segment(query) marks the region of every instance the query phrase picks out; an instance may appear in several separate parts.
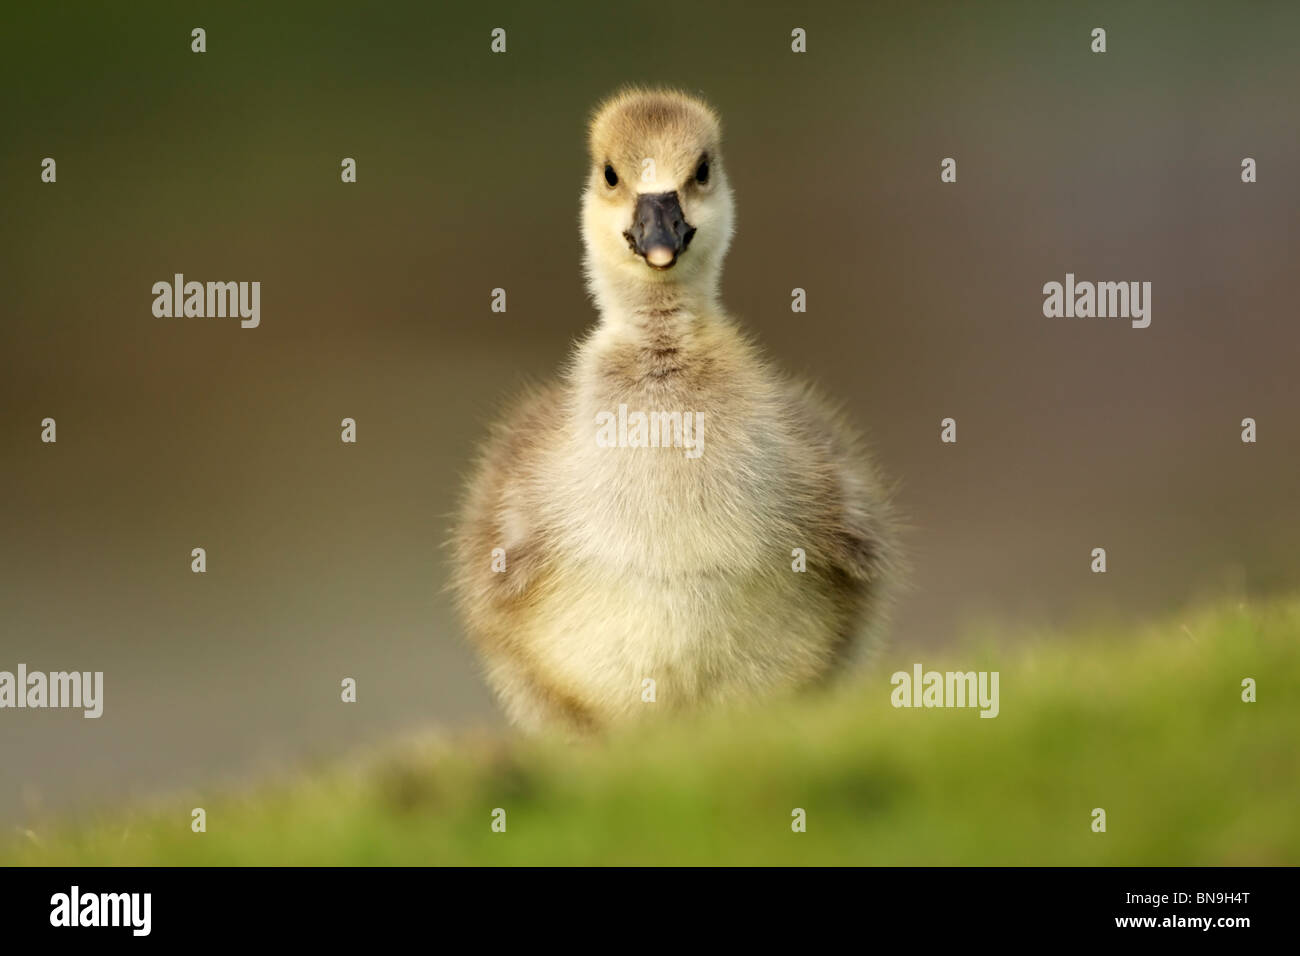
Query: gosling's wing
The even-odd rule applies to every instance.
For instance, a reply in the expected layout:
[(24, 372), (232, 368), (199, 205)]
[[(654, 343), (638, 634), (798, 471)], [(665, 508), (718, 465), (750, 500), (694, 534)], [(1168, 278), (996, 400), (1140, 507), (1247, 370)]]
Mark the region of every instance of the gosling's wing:
[(471, 622), (493, 615), (527, 594), (545, 554), (544, 532), (539, 523), (538, 497), (545, 492), (538, 474), (545, 450), (561, 429), (561, 393), (558, 385), (531, 388), (514, 402), (481, 447), (465, 491), (453, 537), (454, 549), (452, 587)]
[(802, 432), (809, 452), (808, 466), (817, 497), (821, 503), (819, 532), (822, 544), (833, 564), (854, 580), (870, 584), (885, 579), (898, 564), (897, 524), (892, 503), (892, 491), (881, 478), (862, 433), (852, 426), (841, 410), (806, 383), (792, 382), (788, 385), (796, 430)]

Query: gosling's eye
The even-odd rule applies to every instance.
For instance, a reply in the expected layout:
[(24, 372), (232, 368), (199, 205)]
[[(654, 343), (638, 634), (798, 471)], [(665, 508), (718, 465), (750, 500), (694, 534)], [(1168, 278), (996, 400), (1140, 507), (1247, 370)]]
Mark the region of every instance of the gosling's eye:
[(617, 175), (611, 164), (606, 163), (604, 170), (604, 178), (610, 188), (617, 186), (619, 180)]
[(695, 174), (696, 181), (701, 184), (707, 184), (710, 172), (709, 161), (705, 158), (700, 161)]

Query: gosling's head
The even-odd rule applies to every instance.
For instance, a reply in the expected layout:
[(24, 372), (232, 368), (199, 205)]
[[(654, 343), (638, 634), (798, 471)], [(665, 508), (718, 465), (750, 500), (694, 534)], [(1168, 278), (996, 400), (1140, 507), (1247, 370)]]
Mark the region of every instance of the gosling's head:
[(711, 108), (699, 99), (678, 91), (630, 89), (617, 94), (596, 109), (589, 131), (590, 171), (583, 199), (582, 227), (589, 278), (599, 298), (612, 291), (618, 301), (650, 286), (674, 285), (711, 296), (716, 292), (722, 262), (730, 242), (733, 223), (733, 203), (720, 152), (720, 122)]

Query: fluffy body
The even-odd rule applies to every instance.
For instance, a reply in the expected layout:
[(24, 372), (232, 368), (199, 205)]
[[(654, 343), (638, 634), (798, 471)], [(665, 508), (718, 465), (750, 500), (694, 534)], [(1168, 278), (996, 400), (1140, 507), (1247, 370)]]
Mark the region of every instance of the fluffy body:
[[(617, 95), (596, 114), (591, 133), (592, 176), (584, 194), (582, 219), (588, 284), (602, 316), (557, 382), (525, 395), (487, 441), (468, 486), (455, 535), (454, 591), (488, 678), (512, 721), (525, 728), (593, 729), (623, 720), (787, 691), (821, 681), (844, 663), (880, 621), (895, 566), (889, 499), (856, 433), (812, 391), (774, 370), (716, 301), (720, 266), (731, 237), (732, 200), (720, 159), (718, 120), (703, 102), (676, 92), (634, 90)], [(624, 240), (637, 194), (676, 191), (695, 238), (671, 270), (655, 270)], [(703, 453), (692, 459), (679, 447), (600, 447), (597, 418), (622, 406), (641, 411), (702, 413)], [(639, 179), (643, 157), (653, 157), (654, 178)], [(796, 547), (806, 552), (806, 572), (792, 570)], [(505, 550), (506, 571), (492, 570), (492, 552)], [(655, 703), (642, 700), (646, 679), (655, 681)], [(619, 171), (617, 188), (604, 178), (607, 164)], [(708, 182), (693, 181), (707, 156)]]

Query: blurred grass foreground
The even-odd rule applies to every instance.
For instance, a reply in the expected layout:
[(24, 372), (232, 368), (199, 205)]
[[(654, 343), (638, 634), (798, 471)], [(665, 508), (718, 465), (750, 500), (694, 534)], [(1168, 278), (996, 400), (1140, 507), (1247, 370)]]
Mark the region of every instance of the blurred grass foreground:
[[(1000, 715), (980, 720), (977, 709), (893, 708), (888, 672), (836, 690), (680, 723), (638, 727), (589, 743), (465, 737), (412, 741), (332, 767), (265, 781), (246, 791), (175, 795), (144, 808), (52, 822), (0, 838), (0, 862), (23, 865), (536, 864), (1300, 864), (1300, 599), (1259, 604), (1224, 604), (1141, 627), (1056, 636), (999, 650), (992, 642), (924, 661), (925, 669), (996, 670), (1000, 672)], [(206, 833), (191, 832), (191, 810), (206, 809)], [(1257, 682), (1257, 701), (1242, 701), (1246, 677)], [(1093, 832), (1094, 808), (1105, 810), (1106, 832)], [(792, 829), (796, 808), (806, 814), (806, 832)]]

